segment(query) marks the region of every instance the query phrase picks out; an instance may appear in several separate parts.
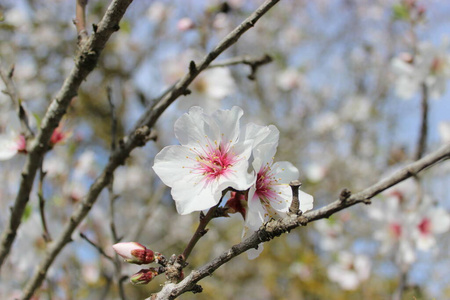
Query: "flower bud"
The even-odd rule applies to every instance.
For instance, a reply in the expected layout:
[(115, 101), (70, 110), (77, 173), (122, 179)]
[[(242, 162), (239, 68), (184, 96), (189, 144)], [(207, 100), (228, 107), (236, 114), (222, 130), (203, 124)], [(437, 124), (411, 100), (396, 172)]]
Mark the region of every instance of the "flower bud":
[(154, 277), (158, 275), (158, 273), (156, 269), (154, 268), (151, 268), (147, 269), (142, 269), (138, 272), (132, 275), (130, 278), (131, 283), (135, 285), (139, 285), (148, 284)]
[(227, 213), (231, 214), (236, 213), (240, 213), (244, 219), (244, 221), (246, 216), (247, 202), (246, 195), (240, 192), (231, 192), (231, 196), (229, 200), (227, 202), (225, 206), (227, 209), (228, 207)]
[(136, 242), (128, 242), (124, 243), (118, 243), (112, 246), (116, 253), (126, 259), (124, 260), (129, 263), (140, 264), (148, 264), (154, 262), (155, 259), (154, 252), (141, 244)]
[(61, 128), (62, 127), (58, 127), (56, 128), (55, 128), (51, 136), (50, 141), (50, 145), (52, 146), (58, 143), (63, 141), (67, 136), (67, 133), (63, 132)]

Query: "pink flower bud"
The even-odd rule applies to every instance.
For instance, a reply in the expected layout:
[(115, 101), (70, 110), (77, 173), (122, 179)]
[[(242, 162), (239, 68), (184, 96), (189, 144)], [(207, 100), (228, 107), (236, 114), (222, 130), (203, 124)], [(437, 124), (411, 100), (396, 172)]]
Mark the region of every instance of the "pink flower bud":
[(240, 192), (231, 192), (231, 196), (229, 200), (227, 201), (226, 206), (227, 207), (228, 207), (227, 213), (233, 214), (234, 213), (240, 213), (245, 221), (247, 202), (246, 195)]
[(177, 26), (178, 30), (182, 31), (186, 31), (194, 28), (195, 26), (194, 22), (189, 18), (185, 17), (185, 18), (180, 19), (177, 24)]
[(158, 275), (158, 273), (156, 269), (154, 268), (151, 268), (147, 269), (142, 269), (138, 272), (134, 274), (130, 277), (130, 280), (132, 284), (137, 285), (148, 284), (154, 277)]
[(57, 127), (53, 132), (51, 138), (50, 137), (50, 142), (51, 146), (52, 146), (62, 141), (66, 138), (66, 133), (64, 133), (60, 127)]
[(124, 258), (126, 262), (130, 263), (139, 264), (148, 264), (154, 262), (155, 258), (154, 252), (141, 244), (136, 242), (128, 242), (124, 243), (118, 243), (112, 246), (116, 253)]

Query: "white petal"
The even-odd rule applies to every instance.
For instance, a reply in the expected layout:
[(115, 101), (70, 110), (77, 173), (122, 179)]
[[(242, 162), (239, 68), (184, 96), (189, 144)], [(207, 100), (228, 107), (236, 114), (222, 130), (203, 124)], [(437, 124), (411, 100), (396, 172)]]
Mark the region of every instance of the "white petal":
[(253, 139), (254, 141), (253, 147), (254, 147), (260, 144), (270, 143), (274, 143), (278, 144), (279, 136), (279, 132), (277, 128), (273, 125), (267, 126), (262, 126), (250, 123), (245, 127), (243, 134), (246, 139)]
[(208, 142), (205, 136), (209, 136), (211, 141), (217, 138), (218, 132), (211, 136), (211, 130), (210, 125), (205, 122), (206, 115), (203, 112), (203, 108), (195, 106), (190, 109), (188, 113), (183, 114), (175, 123), (174, 128), (176, 137), (181, 144), (189, 147), (192, 145), (203, 145)]
[(220, 128), (222, 135), (222, 140), (225, 142), (235, 142), (238, 140), (240, 132), (240, 124), (239, 120), (243, 115), (243, 110), (239, 107), (235, 106), (230, 110), (219, 110), (214, 113), (212, 117)]
[[(273, 208), (273, 209), (282, 214), (287, 213), (292, 202), (292, 191), (291, 187), (287, 184), (280, 184), (272, 186), (276, 194), (276, 199), (270, 199), (270, 204)], [(284, 217), (284, 214), (279, 216)]]
[(439, 208), (434, 208), (432, 211), (432, 215), (430, 216), (431, 224), (431, 229), (434, 234), (440, 234), (445, 232), (449, 230), (450, 228), (450, 216), (448, 212), (444, 209), (441, 207), (437, 207)]
[(249, 192), (248, 196), (250, 200), (248, 202), (248, 208), (246, 218), (246, 225), (250, 230), (255, 231), (259, 229), (266, 219), (267, 215), (267, 211), (266, 210), (262, 205), (260, 199), (255, 194), (255, 189), (252, 187)]
[(16, 141), (14, 136), (8, 135), (0, 135), (0, 160), (6, 160), (10, 159), (15, 155), (17, 154), (17, 141)]
[(221, 191), (214, 189), (213, 185), (205, 185), (201, 183), (178, 181), (180, 182), (176, 182), (172, 188), (171, 193), (176, 203), (177, 210), (179, 214), (183, 215), (188, 214), (194, 211), (199, 211), (203, 210), (208, 209), (215, 205), (219, 202), (221, 195)]
[(175, 145), (173, 146), (168, 146), (162, 149), (155, 157), (154, 164), (153, 168), (155, 172), (167, 186), (172, 187), (175, 182), (182, 181), (185, 177), (194, 176), (191, 172), (195, 164), (195, 157), (194, 153), (184, 146), (179, 146)]
[(247, 253), (248, 259), (252, 260), (258, 257), (263, 250), (264, 249), (263, 244), (264, 243), (260, 243), (257, 249), (254, 248), (247, 250)]
[(284, 183), (289, 184), (291, 181), (299, 179), (299, 172), (297, 168), (291, 163), (286, 161), (281, 161), (283, 162), (277, 162), (273, 164), (272, 169), (277, 179), (280, 183)]
[(310, 195), (302, 191), (299, 191), (300, 210), (303, 212), (309, 211), (309, 210), (313, 209), (313, 204), (314, 200), (313, 196)]
[(255, 171), (258, 172), (267, 164), (272, 165), (273, 159), (276, 152), (277, 147), (277, 143), (265, 143), (267, 144), (262, 144), (255, 147), (253, 151), (253, 155), (254, 159), (252, 163), (252, 165)]

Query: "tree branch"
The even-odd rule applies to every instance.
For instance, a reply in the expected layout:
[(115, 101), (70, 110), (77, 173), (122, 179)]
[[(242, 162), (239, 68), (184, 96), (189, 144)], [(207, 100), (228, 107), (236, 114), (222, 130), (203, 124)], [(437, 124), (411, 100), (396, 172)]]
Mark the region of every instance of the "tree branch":
[(182, 258), (185, 262), (187, 260), (191, 252), (195, 246), (196, 244), (200, 239), (202, 237), (206, 234), (208, 230), (206, 228), (207, 224), (211, 221), (218, 206), (219, 206), (220, 202), (217, 205), (209, 209), (208, 213), (205, 216), (201, 211), (200, 214), (200, 221), (198, 226), (194, 234), (185, 249), (182, 254)]
[(426, 144), (428, 133), (428, 113), (429, 109), (428, 100), (428, 89), (426, 85), (426, 83), (422, 83), (421, 112), (421, 120), (420, 131), (417, 144), (417, 148), (415, 156), (415, 160), (417, 160), (421, 158), (425, 152), (426, 150)]
[[(41, 127), (35, 139), (32, 141), (22, 173), (22, 177), (19, 189), (14, 205), (12, 209), (10, 218), (6, 225), (1, 238), (0, 249), (0, 266), (2, 265), (10, 250), (20, 224), (22, 215), (27, 204), (37, 170), (42, 159), (46, 151), (52, 132), (58, 125), (62, 117), (66, 112), (72, 98), (76, 96), (78, 89), (82, 82), (95, 67), (100, 54), (111, 35), (119, 28), (118, 23), (133, 0), (114, 0), (109, 7), (99, 25), (96, 33), (90, 36), (75, 59), (75, 65), (60, 90), (52, 101), (41, 123)], [(25, 291), (25, 300), (30, 297), (29, 293), (34, 289)]]
[(197, 284), (200, 280), (210, 275), (221, 266), (235, 257), (252, 248), (256, 247), (262, 242), (266, 242), (299, 226), (304, 226), (308, 223), (319, 219), (326, 218), (339, 211), (358, 203), (368, 203), (368, 200), (377, 195), (388, 188), (393, 186), (406, 179), (415, 175), (421, 171), (442, 161), (450, 158), (450, 144), (447, 144), (438, 150), (411, 164), (364, 190), (347, 198), (345, 202), (339, 199), (322, 208), (307, 212), (300, 216), (291, 214), (284, 218), (279, 220), (272, 220), (265, 224), (256, 232), (240, 243), (233, 246), (221, 255), (197, 270), (192, 271), (184, 280), (177, 284), (170, 283), (165, 285), (160, 292), (147, 299), (152, 300), (175, 299), (182, 294), (198, 287)]
[(14, 67), (11, 67), (10, 71), (6, 75), (6, 72), (0, 67), (0, 76), (5, 85), (6, 89), (4, 92), (9, 96), (13, 104), (17, 108), (17, 112), (21, 125), (23, 132), (25, 135), (26, 139), (33, 138), (34, 134), (30, 126), (28, 116), (25, 110), (22, 105), (17, 92), (14, 82), (12, 78), (14, 73)]
[[(99, 176), (91, 186), (85, 198), (80, 205), (72, 215), (69, 221), (63, 229), (61, 234), (47, 250), (44, 258), (38, 266), (24, 290), (25, 291), (22, 300), (28, 300), (34, 292), (41, 284), (45, 277), (49, 267), (60, 252), (71, 240), (71, 235), (88, 213), (102, 190), (108, 185), (112, 178), (113, 173), (118, 166), (124, 163), (126, 159), (134, 148), (145, 145), (145, 142), (152, 137), (152, 133), (151, 129), (165, 109), (181, 95), (187, 94), (187, 87), (197, 76), (202, 70), (206, 69), (211, 62), (224, 51), (232, 45), (268, 11), (280, 0), (266, 0), (261, 6), (229, 34), (203, 59), (198, 68), (193, 72), (189, 72), (169, 91), (157, 102), (146, 111), (136, 124), (131, 134), (123, 139), (123, 143), (118, 148), (110, 157), (107, 165)], [(112, 18), (120, 18), (124, 13), (126, 8), (124, 3), (119, 0), (115, 0), (107, 11), (108, 19), (105, 15), (97, 30), (97, 34), (93, 34), (87, 42), (83, 49), (87, 48), (92, 44), (91, 40), (98, 36), (98, 31), (107, 27), (103, 20), (108, 20)], [(61, 114), (58, 120), (62, 117), (64, 111), (57, 110), (59, 101), (54, 100), (49, 109)], [(48, 116), (43, 121), (43, 126), (50, 126), (56, 117)], [(43, 136), (50, 138), (51, 133), (43, 130), (38, 137), (43, 140)], [(23, 189), (30, 191), (31, 187), (31, 183), (29, 179), (25, 181), (30, 185)], [(114, 10), (116, 6), (120, 6), (122, 14), (120, 14)], [(75, 96), (76, 90), (68, 94), (68, 96)], [(28, 193), (26, 193), (26, 201), (21, 201), (25, 203), (28, 201)], [(127, 0), (127, 6), (130, 4), (131, 0)], [(117, 22), (113, 29), (117, 29)], [(66, 81), (70, 81), (72, 74)], [(108, 38), (104, 38), (105, 43)], [(71, 97), (67, 102), (67, 106)], [(56, 128), (57, 124), (52, 129)]]
[(200, 72), (208, 67), (212, 61), (220, 55), (224, 51), (236, 42), (244, 33), (255, 25), (257, 21), (275, 5), (280, 1), (278, 0), (266, 0), (261, 6), (222, 40), (210, 53), (205, 56), (199, 64), (195, 64), (195, 68), (190, 68), (190, 71), (182, 78), (176, 84), (172, 90), (157, 103), (145, 112), (145, 113), (140, 119), (135, 128), (136, 129), (144, 125), (151, 127), (153, 126), (158, 118), (167, 107), (176, 100), (179, 96), (188, 94), (187, 86), (195, 79)]
[(236, 57), (226, 60), (213, 64), (212, 64), (207, 68), (212, 68), (223, 67), (240, 64), (245, 64), (251, 67), (251, 72), (248, 76), (249, 80), (254, 80), (255, 78), (256, 73), (257, 69), (261, 66), (269, 63), (273, 61), (272, 57), (266, 54), (261, 57), (257, 58), (251, 57), (247, 55), (243, 56)]
[(88, 1), (89, 0), (76, 0), (76, 18), (74, 21), (77, 30), (78, 44), (81, 48), (82, 47), (88, 38), (88, 34), (86, 28), (86, 16), (85, 12)]

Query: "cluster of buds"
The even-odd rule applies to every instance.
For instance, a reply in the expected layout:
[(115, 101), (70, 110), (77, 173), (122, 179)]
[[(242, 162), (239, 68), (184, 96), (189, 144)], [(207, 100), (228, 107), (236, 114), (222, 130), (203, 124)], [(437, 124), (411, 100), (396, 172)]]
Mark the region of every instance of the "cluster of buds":
[(140, 265), (144, 264), (157, 263), (163, 267), (154, 268), (142, 269), (130, 277), (131, 283), (136, 285), (147, 284), (156, 276), (162, 273), (166, 273), (166, 268), (167, 260), (161, 253), (155, 252), (141, 244), (136, 242), (126, 242), (122, 243), (118, 243), (112, 246), (116, 253), (122, 257), (123, 257), (125, 262)]

